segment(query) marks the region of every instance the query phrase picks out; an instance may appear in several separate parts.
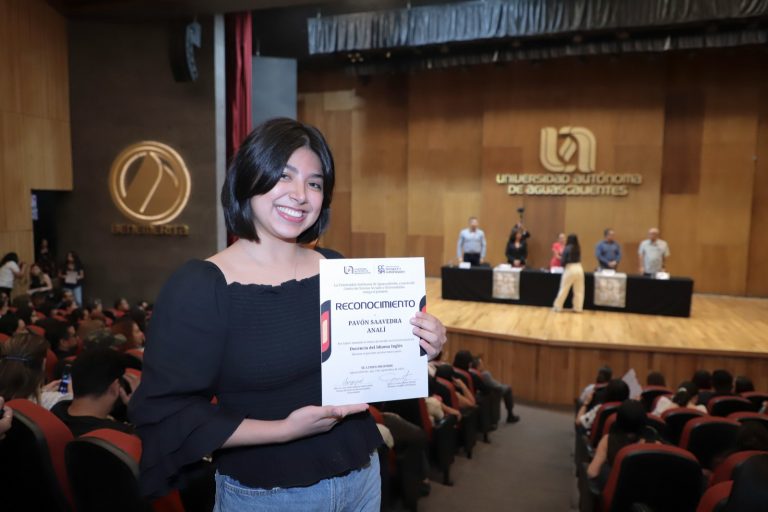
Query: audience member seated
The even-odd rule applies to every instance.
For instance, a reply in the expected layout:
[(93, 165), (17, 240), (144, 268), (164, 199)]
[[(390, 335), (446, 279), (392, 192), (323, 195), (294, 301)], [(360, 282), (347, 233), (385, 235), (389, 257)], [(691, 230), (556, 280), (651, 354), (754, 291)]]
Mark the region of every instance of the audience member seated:
[(660, 417), (666, 410), (678, 407), (685, 407), (697, 410), (707, 414), (706, 406), (698, 404), (698, 396), (699, 392), (698, 388), (693, 382), (685, 381), (680, 384), (676, 392), (672, 397), (664, 396), (659, 397), (652, 414)]
[(712, 377), (709, 371), (705, 370), (697, 370), (692, 377), (692, 382), (699, 388), (699, 404), (704, 405), (711, 395), (712, 391)]
[(458, 401), (459, 409), (471, 408), (476, 405), (476, 400), (474, 396), (468, 388), (464, 381), (454, 376), (453, 369), (450, 365), (445, 364), (437, 365), (436, 377), (445, 379), (454, 385)]
[(418, 426), (404, 419), (400, 415), (390, 412), (382, 412), (383, 423), (389, 431), (394, 442), (394, 449), (406, 460), (421, 484), (420, 493), (424, 497), (430, 493), (430, 484), (428, 476), (429, 469), (428, 454), (428, 441), (426, 433)]
[(126, 368), (122, 355), (107, 348), (95, 347), (81, 353), (72, 365), (72, 373), (73, 399), (59, 402), (52, 410), (70, 429), (76, 438), (95, 429), (108, 428), (128, 433), (133, 433), (133, 426), (119, 422), (109, 416), (119, 399), (127, 405), (131, 395), (126, 392), (121, 382), (122, 378), (128, 382), (132, 391), (138, 386), (137, 376), (125, 372)]
[(723, 369), (719, 369), (712, 372), (712, 392), (703, 398), (700, 395), (699, 403), (706, 406), (711, 398), (719, 396), (733, 396), (733, 377), (731, 373)]
[(480, 377), (485, 386), (499, 390), (504, 402), (507, 412), (507, 423), (514, 423), (520, 420), (519, 416), (514, 414), (514, 400), (512, 390), (510, 385), (502, 383), (494, 379), (490, 371), (486, 369), (482, 357), (477, 357), (472, 360), (472, 367)]
[(765, 426), (758, 422), (750, 421), (742, 422), (737, 434), (735, 446), (735, 451), (764, 451), (768, 452), (768, 430)]
[(653, 371), (648, 373), (646, 381), (646, 386), (658, 386), (665, 387), (666, 383), (664, 375), (661, 372)]
[(60, 380), (55, 380), (44, 386), (45, 362), (48, 345), (42, 337), (28, 333), (17, 333), (0, 346), (0, 394), (6, 402), (13, 399), (27, 399), (47, 409), (51, 409), (57, 402), (71, 398), (70, 392), (60, 393), (59, 388)]
[(34, 302), (39, 298), (45, 299), (53, 289), (52, 281), (49, 275), (43, 272), (39, 264), (37, 263), (33, 263), (30, 268), (29, 283), (27, 292), (33, 301)]
[(119, 347), (119, 350), (124, 351), (132, 349), (140, 348), (144, 346), (144, 335), (135, 321), (130, 316), (123, 316), (115, 321), (111, 328), (112, 333), (115, 335), (122, 335), (127, 341)]
[(62, 321), (51, 318), (44, 318), (35, 324), (45, 329), (45, 337), (49, 344), (51, 349), (57, 356), (60, 360), (70, 356), (76, 355), (78, 351), (78, 341), (73, 327)]
[(579, 398), (578, 403), (579, 406), (585, 404), (589, 405), (586, 398), (593, 397), (594, 399), (594, 391), (596, 387), (604, 387), (612, 378), (612, 372), (611, 368), (607, 366), (604, 366), (599, 369), (594, 383), (588, 384), (582, 391)]
[(734, 389), (734, 393), (740, 395), (743, 393), (756, 391), (752, 380), (745, 376), (739, 376), (735, 378)]
[(598, 444), (594, 457), (588, 467), (587, 474), (590, 478), (596, 480), (600, 488), (604, 487), (617, 453), (622, 448), (633, 443), (658, 442), (657, 434), (646, 426), (646, 411), (641, 402), (628, 399), (623, 401), (617, 410), (615, 420), (608, 434), (603, 436)]
[(127, 299), (122, 297), (115, 301), (114, 306), (114, 310), (118, 318), (122, 317), (130, 311), (130, 307), (129, 303)]
[(581, 427), (588, 432), (591, 428), (598, 410), (603, 403), (619, 402), (623, 402), (629, 398), (629, 387), (622, 379), (611, 379), (605, 388), (604, 400), (601, 403), (597, 403), (587, 410), (588, 404), (592, 403), (594, 391), (587, 398), (578, 411), (576, 418), (576, 422), (577, 426)]
[(734, 480), (733, 486), (728, 501), (728, 511), (741, 512), (766, 512), (768, 508), (768, 455), (754, 456), (744, 462)]

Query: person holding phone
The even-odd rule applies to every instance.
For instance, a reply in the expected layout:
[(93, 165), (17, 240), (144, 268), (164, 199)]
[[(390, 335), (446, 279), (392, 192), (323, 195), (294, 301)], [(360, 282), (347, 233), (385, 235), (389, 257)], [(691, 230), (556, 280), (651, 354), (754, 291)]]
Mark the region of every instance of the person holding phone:
[[(147, 340), (141, 384), (129, 404), (129, 416), (143, 442), (140, 487), (144, 495), (155, 496), (167, 493), (187, 466), (212, 453), (217, 466), (215, 511), (221, 512), (241, 510), (332, 510), (379, 511), (381, 499), (377, 450), (383, 440), (365, 405), (321, 406), (319, 260), (341, 256), (333, 251), (302, 247), (318, 238), (327, 227), (334, 184), (334, 163), (325, 139), (316, 128), (288, 119), (274, 119), (261, 124), (243, 141), (227, 173), (221, 196), (228, 230), (239, 238), (231, 246), (206, 260), (191, 260), (170, 277), (157, 298)], [(439, 353), (446, 340), (445, 328), (434, 316), (419, 311), (412, 320), (413, 331), (430, 358)]]

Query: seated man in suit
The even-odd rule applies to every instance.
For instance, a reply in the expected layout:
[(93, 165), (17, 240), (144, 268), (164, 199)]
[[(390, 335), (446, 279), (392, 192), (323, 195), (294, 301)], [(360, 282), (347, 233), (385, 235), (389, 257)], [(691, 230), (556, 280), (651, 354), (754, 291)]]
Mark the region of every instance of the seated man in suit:
[(72, 374), (73, 400), (59, 402), (51, 411), (70, 428), (75, 438), (96, 429), (109, 428), (128, 433), (133, 433), (133, 426), (117, 421), (109, 415), (119, 399), (127, 404), (131, 395), (123, 388), (122, 381), (128, 382), (131, 392), (138, 386), (138, 380), (133, 374), (125, 374), (126, 367), (122, 355), (108, 348), (96, 347), (81, 353), (72, 365)]

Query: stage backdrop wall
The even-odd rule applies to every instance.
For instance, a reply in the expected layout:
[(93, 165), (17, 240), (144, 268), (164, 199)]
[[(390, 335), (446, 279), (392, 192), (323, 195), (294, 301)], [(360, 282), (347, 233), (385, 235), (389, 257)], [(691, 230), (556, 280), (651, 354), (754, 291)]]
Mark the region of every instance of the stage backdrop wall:
[[(768, 249), (768, 152), (768, 94), (763, 51), (742, 50), (691, 55), (556, 60), (373, 77), (362, 81), (340, 73), (301, 73), (299, 83), (299, 118), (317, 126), (327, 135), (336, 159), (338, 176), (331, 228), (321, 243), (355, 257), (425, 255), (429, 275), (438, 276), (440, 266), (456, 258), (456, 237), (470, 215), (477, 215), (489, 239), (488, 258), (493, 265), (505, 261), (504, 248), (519, 207), (525, 206), (525, 223), (530, 231), (529, 266), (548, 267), (551, 245), (559, 231), (579, 234), (586, 268), (595, 268), (594, 248), (606, 227), (613, 227), (625, 254), (619, 270), (638, 272), (637, 247), (650, 227), (659, 226), (672, 251), (668, 267), (673, 274), (693, 277), (696, 291), (768, 297), (768, 266), (761, 264)], [(594, 133), (596, 144), (596, 173), (640, 173), (644, 183), (630, 186), (624, 197), (512, 196), (495, 180), (498, 173), (547, 173), (539, 158), (541, 129), (580, 126)]]
[(70, 190), (72, 186), (72, 162), (70, 144), (68, 62), (66, 20), (43, 0), (18, 1), (0, 0), (0, 255), (12, 251), (17, 252), (23, 261), (30, 262), (34, 259), (31, 201), (31, 190)]
[[(80, 254), (86, 271), (85, 296), (102, 298), (109, 307), (116, 297), (155, 299), (161, 286), (174, 270), (191, 258), (204, 258), (216, 252), (217, 242), (216, 210), (218, 206), (216, 179), (216, 101), (214, 45), (214, 21), (209, 18), (202, 20), (202, 44), (195, 54), (200, 76), (196, 82), (174, 82), (169, 59), (169, 25), (165, 23), (116, 23), (81, 21), (72, 22), (69, 29), (74, 190), (62, 200), (59, 210), (58, 236), (60, 250), (76, 249)], [(171, 224), (189, 226), (189, 236), (112, 235), (112, 224), (133, 224), (117, 208), (111, 199), (108, 179), (113, 161), (124, 148), (141, 141), (157, 141), (172, 147), (184, 160), (191, 179), (191, 189), (187, 206)]]

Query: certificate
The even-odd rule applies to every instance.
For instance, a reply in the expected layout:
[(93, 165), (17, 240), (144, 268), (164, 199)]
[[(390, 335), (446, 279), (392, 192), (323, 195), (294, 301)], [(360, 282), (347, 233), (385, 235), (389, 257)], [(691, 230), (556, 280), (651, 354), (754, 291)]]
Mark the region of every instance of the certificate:
[(320, 300), (322, 399), (323, 405), (342, 405), (414, 398), (427, 396), (427, 355), (420, 346), (418, 337), (412, 333), (413, 327), (410, 320), (418, 310), (426, 311), (424, 258), (373, 258), (369, 259), (329, 259), (320, 261)]

